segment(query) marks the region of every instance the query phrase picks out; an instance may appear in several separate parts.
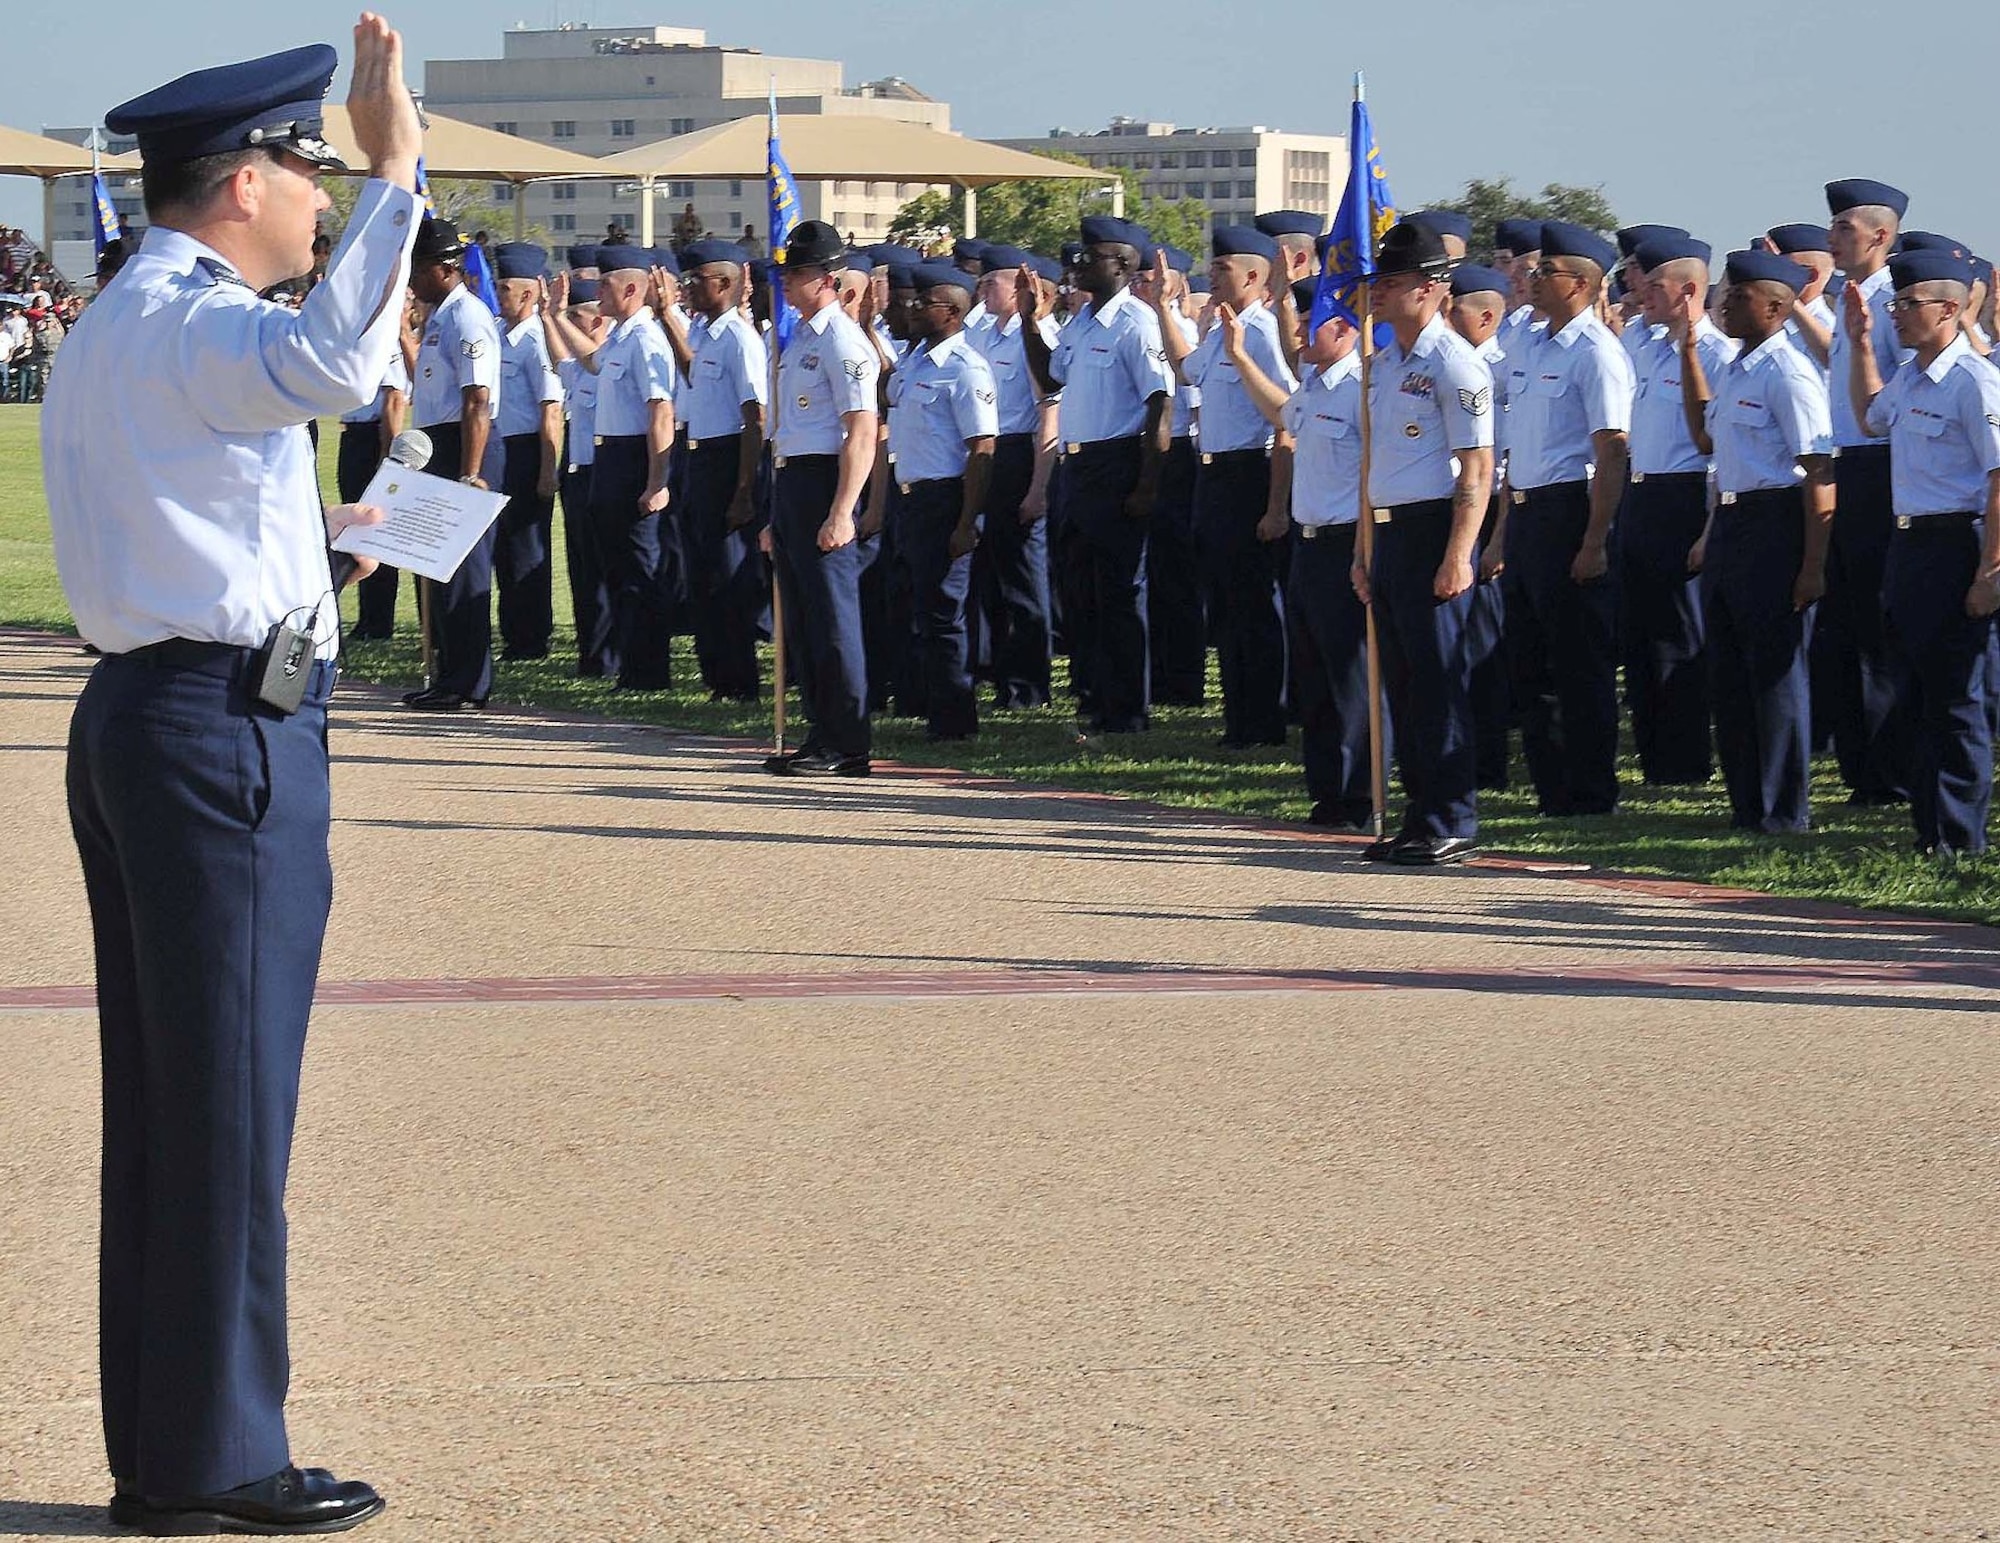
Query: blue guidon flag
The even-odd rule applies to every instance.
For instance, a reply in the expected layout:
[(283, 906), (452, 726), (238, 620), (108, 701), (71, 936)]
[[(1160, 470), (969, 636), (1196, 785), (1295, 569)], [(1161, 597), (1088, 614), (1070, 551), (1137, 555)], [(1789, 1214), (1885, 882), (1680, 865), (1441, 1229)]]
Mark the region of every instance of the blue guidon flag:
[(93, 214), (92, 231), (96, 256), (101, 259), (109, 242), (121, 239), (123, 234), (120, 220), (101, 171), (93, 170), (92, 179), (93, 201)]
[[(799, 221), (801, 204), (797, 186), (780, 147), (776, 91), (772, 82), (769, 99), (767, 157), (768, 249), (773, 260), (782, 264), (788, 237)], [(774, 335), (779, 352), (789, 342), (797, 314), (783, 296), (782, 285), (774, 283), (771, 301), (771, 314)]]
[[(1395, 202), (1372, 130), (1361, 74), (1356, 72), (1349, 143), (1350, 163), (1347, 185), (1328, 236), (1323, 264), (1310, 315), (1310, 329), (1314, 332), (1330, 318), (1338, 315), (1358, 327), (1360, 323), (1360, 286), (1373, 276), (1375, 246), (1397, 220)], [(1377, 343), (1385, 342), (1389, 329), (1377, 327)]]

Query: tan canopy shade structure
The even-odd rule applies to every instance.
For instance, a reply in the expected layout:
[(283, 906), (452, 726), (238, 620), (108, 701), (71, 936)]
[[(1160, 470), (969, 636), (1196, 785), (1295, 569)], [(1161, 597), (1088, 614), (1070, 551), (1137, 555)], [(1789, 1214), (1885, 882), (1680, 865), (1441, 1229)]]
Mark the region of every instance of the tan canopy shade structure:
[[(54, 185), (58, 178), (88, 173), (93, 169), (91, 151), (86, 147), (0, 125), (0, 175), (30, 176), (43, 182), (44, 200), (43, 251), (51, 250), (54, 223)], [(102, 169), (123, 174), (138, 170), (137, 156), (100, 154), (98, 160)]]
[[(778, 122), (783, 154), (796, 180), (861, 180), (952, 184), (966, 189), (968, 234), (976, 227), (975, 189), (1003, 182), (1052, 179), (1106, 182), (1104, 171), (1009, 149), (916, 124), (874, 117), (821, 115), (780, 115)], [(605, 157), (595, 164), (639, 180), (646, 189), (640, 243), (652, 244), (652, 184), (658, 180), (763, 179), (766, 174), (768, 118), (757, 114)]]

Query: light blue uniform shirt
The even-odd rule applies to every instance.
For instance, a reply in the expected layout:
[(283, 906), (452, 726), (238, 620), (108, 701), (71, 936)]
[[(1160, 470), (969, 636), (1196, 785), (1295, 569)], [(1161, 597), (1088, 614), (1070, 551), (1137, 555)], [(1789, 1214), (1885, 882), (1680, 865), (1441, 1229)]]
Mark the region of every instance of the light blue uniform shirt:
[(1868, 411), (1867, 428), (1890, 439), (1894, 514), (1908, 517), (1965, 512), (1984, 515), (1989, 473), (2000, 468), (2000, 372), (1980, 357), (1961, 333), (1924, 369), (1913, 356), (1886, 384)]
[[(1824, 375), (1830, 374), (1827, 366), (1823, 365), (1812, 353), (1806, 342), (1796, 319), (1788, 317), (1784, 325), (1785, 334), (1789, 342), (1806, 357), (1809, 362)], [(1807, 310), (1821, 325), (1830, 329), (1837, 329), (1837, 322), (1833, 311), (1822, 295), (1807, 303)]]
[(775, 415), (774, 453), (786, 456), (839, 454), (845, 439), (843, 415), (857, 411), (876, 412), (880, 364), (874, 347), (837, 304), (829, 304), (811, 317), (800, 317), (781, 357)]
[(563, 400), (563, 387), (551, 363), (542, 322), (538, 316), (532, 314), (504, 335), (502, 350), (502, 380), (497, 430), (503, 438), (540, 433), (543, 405)]
[(1059, 413), (1060, 435), (1067, 445), (1133, 437), (1143, 432), (1148, 400), (1173, 391), (1174, 380), (1164, 352), (1155, 312), (1125, 289), (1120, 291), (1100, 309), (1096, 302), (1087, 305), (1063, 331), (1049, 364), (1052, 379), (1064, 388)]
[(1371, 368), (1370, 399), (1372, 433), (1369, 496), (1371, 507), (1386, 508), (1450, 497), (1455, 483), (1454, 452), (1493, 445), (1493, 381), (1487, 365), (1467, 342), (1435, 315), (1421, 332), (1407, 355), (1393, 339), (1379, 352)]
[(597, 390), (595, 406), (595, 429), (598, 439), (638, 437), (649, 433), (652, 403), (673, 400), (679, 376), (666, 332), (650, 310), (643, 310), (614, 325), (597, 354)]
[[(1631, 417), (1630, 444), (1632, 473), (1637, 477), (1678, 473), (1700, 473), (1709, 470), (1709, 460), (1698, 450), (1688, 429), (1682, 386), (1681, 350), (1669, 331), (1662, 328), (1633, 361), (1637, 379)], [(1711, 389), (1739, 348), (1704, 316), (1696, 326), (1696, 350)]]
[(1618, 337), (1634, 367), (1636, 376), (1639, 358), (1658, 340), (1669, 336), (1669, 329), (1663, 325), (1647, 323), (1641, 314), (1634, 317), (1626, 323)]
[(1602, 431), (1627, 432), (1631, 425), (1633, 378), (1629, 357), (1609, 330), (1587, 310), (1558, 331), (1547, 328), (1530, 335), (1509, 354), (1510, 480), (1514, 489), (1529, 489), (1585, 480), (1594, 458), (1591, 434)]
[[(987, 361), (995, 381), (1000, 435), (1038, 433), (1042, 395), (1026, 359), (1020, 315), (1009, 316), (1003, 326), (995, 318), (969, 338)], [(1042, 338), (1053, 352), (1061, 336), (1051, 318), (1040, 318), (1036, 326)]]
[(971, 339), (962, 332), (924, 348), (913, 348), (887, 381), (889, 445), (897, 479), (905, 483), (961, 477), (968, 457), (966, 441), (998, 434), (997, 396), (992, 370)]
[(1517, 308), (1504, 317), (1496, 330), (1495, 339), (1503, 351), (1510, 351), (1516, 347), (1519, 341), (1545, 324), (1535, 322), (1533, 307), (1524, 305)]
[(565, 388), (565, 407), (569, 425), (569, 466), (573, 469), (594, 465), (597, 377), (573, 357), (557, 364), (558, 375)]
[[(1172, 405), (1169, 415), (1169, 438), (1200, 437), (1200, 427), (1198, 415), (1202, 404), (1202, 393), (1197, 386), (1176, 381)], [(1196, 321), (1176, 312), (1172, 318), (1185, 342), (1192, 346), (1198, 344), (1199, 334)]]
[(399, 347), (391, 360), (388, 372), (373, 400), (340, 416), (342, 425), (376, 423), (384, 416), (388, 394), (393, 391), (408, 395), (410, 388), (410, 378)]
[[(1226, 353), (1221, 326), (1216, 324), (1182, 363), (1182, 374), (1202, 391), (1199, 443), (1204, 454), (1269, 448), (1274, 432), (1244, 388), (1239, 371)], [(1278, 338), (1276, 317), (1261, 300), (1239, 314), (1244, 327), (1244, 350), (1253, 363), (1275, 384), (1288, 392), (1296, 389), (1298, 383), (1284, 357)]]
[(1286, 429), (1295, 441), (1291, 515), (1296, 524), (1313, 527), (1356, 523), (1360, 507), (1360, 363), (1358, 351), (1329, 366), (1310, 366), (1282, 412)]
[(1504, 481), (1510, 424), (1505, 389), (1507, 381), (1506, 352), (1497, 330), (1495, 335), (1475, 348), (1476, 355), (1487, 365), (1493, 379), (1492, 409), (1494, 416), (1494, 486), (1497, 490)]
[(688, 333), (692, 356), (684, 400), (685, 424), (691, 445), (706, 439), (732, 437), (744, 430), (742, 407), (752, 400), (761, 406), (768, 403), (768, 356), (762, 339), (734, 306), (712, 321), (698, 317)]
[(488, 419), (497, 418), (501, 397), (501, 340), (496, 318), (468, 285), (460, 284), (438, 305), (425, 325), (417, 358), (411, 416), (416, 425), (423, 428), (462, 422), (464, 389), (483, 386), (488, 392)]
[(1760, 346), (1730, 361), (1710, 382), (1714, 394), (1706, 408), (1706, 425), (1713, 444), (1716, 488), (1726, 494), (1792, 487), (1800, 482), (1799, 456), (1831, 455), (1834, 449), (1826, 384), (1811, 359), (1790, 344), (1780, 330)]
[(297, 311), (261, 300), (215, 251), (176, 230), (154, 225), (120, 276), (87, 308), (55, 358), (39, 429), (55, 563), (81, 636), (107, 653), (123, 653), (173, 637), (250, 646), (263, 645), (273, 625), (301, 610), (314, 613), (322, 658), (338, 646), (323, 516), (308, 419), (352, 410), (378, 393), (400, 344), (401, 303), (422, 210), (413, 193), (373, 179), (364, 184), (325, 277)]
[(1843, 318), (1858, 289), (1873, 313), (1871, 340), (1880, 378), (1886, 383), (1913, 353), (1900, 349), (1888, 303), (1895, 296), (1891, 276), (1886, 266), (1858, 283), (1851, 281), (1840, 292), (1829, 351), (1829, 371), (1835, 444), (1845, 448), (1877, 443), (1854, 418), (1849, 389), (1850, 345)]

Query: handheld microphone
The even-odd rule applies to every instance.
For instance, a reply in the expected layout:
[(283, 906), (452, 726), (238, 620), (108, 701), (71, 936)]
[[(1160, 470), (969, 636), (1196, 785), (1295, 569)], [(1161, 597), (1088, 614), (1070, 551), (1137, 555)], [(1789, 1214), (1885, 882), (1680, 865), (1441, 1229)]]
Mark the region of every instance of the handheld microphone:
[[(383, 465), (395, 464), (414, 471), (421, 471), (427, 466), (434, 452), (434, 446), (429, 436), (420, 429), (407, 429), (394, 436)], [(330, 567), (335, 593), (345, 588), (360, 562), (352, 553), (330, 552)]]

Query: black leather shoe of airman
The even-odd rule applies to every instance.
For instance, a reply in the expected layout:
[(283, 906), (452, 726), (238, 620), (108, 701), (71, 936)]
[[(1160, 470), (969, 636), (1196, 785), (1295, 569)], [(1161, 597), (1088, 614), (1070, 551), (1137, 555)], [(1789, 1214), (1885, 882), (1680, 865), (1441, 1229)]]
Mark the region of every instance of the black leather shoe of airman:
[(217, 1495), (138, 1499), (122, 1491), (114, 1497), (110, 1518), (120, 1526), (135, 1527), (146, 1536), (241, 1535), (318, 1535), (348, 1530), (383, 1512), (386, 1502), (371, 1486), (359, 1481), (340, 1481), (325, 1469), (301, 1470), (289, 1467), (262, 1480)]

